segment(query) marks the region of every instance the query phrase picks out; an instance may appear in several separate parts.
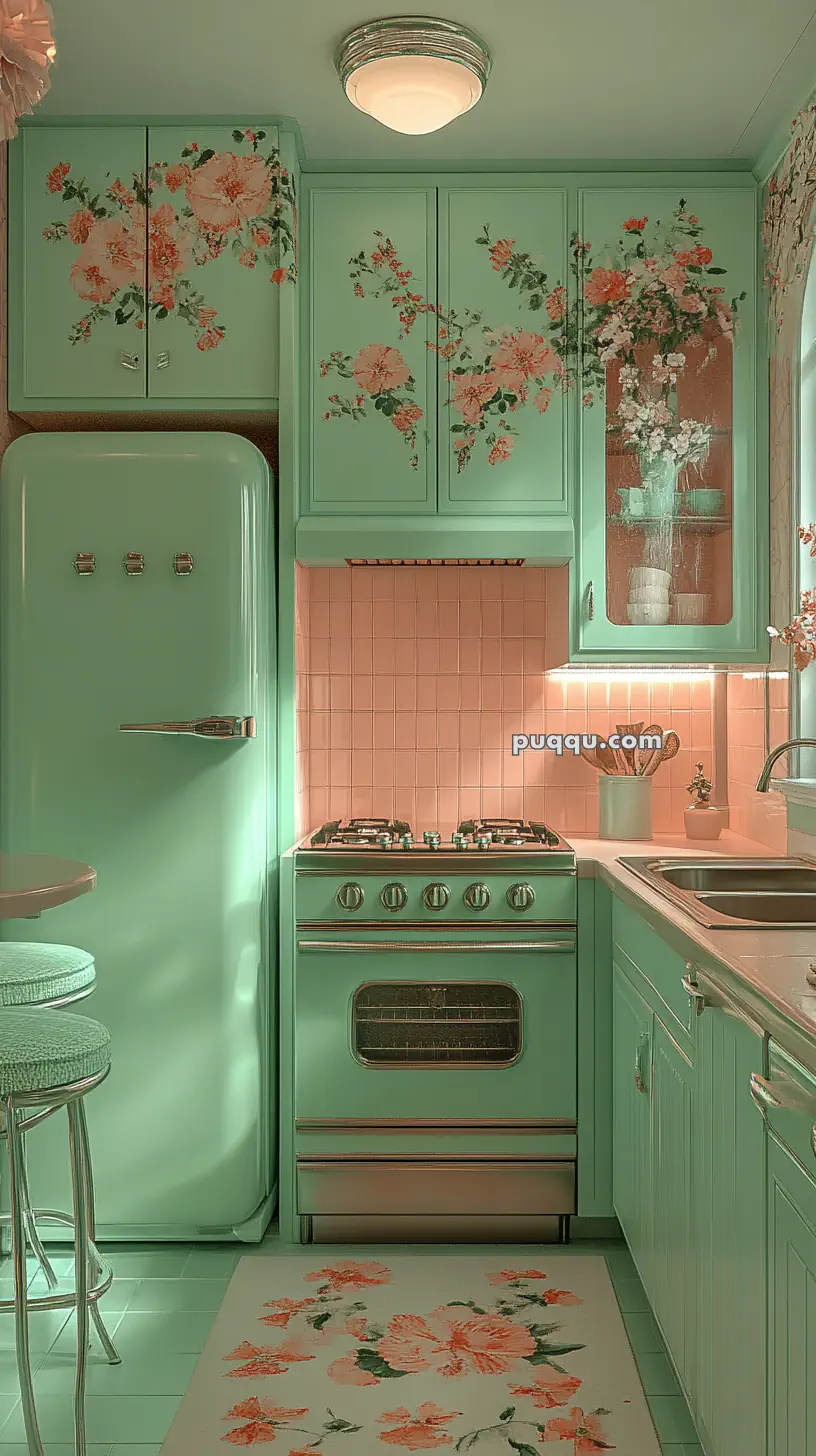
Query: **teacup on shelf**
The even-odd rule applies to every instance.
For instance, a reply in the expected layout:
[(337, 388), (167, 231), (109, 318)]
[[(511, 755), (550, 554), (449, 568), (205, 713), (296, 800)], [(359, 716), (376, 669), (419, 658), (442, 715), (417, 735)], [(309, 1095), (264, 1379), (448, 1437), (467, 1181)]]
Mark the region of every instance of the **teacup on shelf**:
[(707, 488), (697, 488), (687, 490), (682, 497), (685, 511), (689, 514), (702, 517), (711, 517), (719, 515), (723, 509), (725, 501), (725, 492), (719, 489)]

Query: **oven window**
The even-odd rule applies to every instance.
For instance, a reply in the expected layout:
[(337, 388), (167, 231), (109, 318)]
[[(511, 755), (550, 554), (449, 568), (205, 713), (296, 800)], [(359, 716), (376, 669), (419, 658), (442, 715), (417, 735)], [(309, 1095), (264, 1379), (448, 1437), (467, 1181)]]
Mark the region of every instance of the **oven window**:
[(352, 1046), (357, 1059), (367, 1065), (394, 1067), (417, 1065), (442, 1067), (509, 1066), (520, 1056), (522, 1044), (522, 1003), (518, 992), (509, 985), (491, 982), (430, 984), (401, 982), (397, 983), (369, 983), (359, 988), (354, 997), (352, 1013)]

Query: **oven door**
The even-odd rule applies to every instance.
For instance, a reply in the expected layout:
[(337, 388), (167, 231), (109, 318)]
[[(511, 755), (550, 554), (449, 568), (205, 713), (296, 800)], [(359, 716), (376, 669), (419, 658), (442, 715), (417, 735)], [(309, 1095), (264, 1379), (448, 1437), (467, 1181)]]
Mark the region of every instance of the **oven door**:
[(574, 931), (560, 927), (525, 932), (514, 925), (487, 934), (485, 930), (350, 931), (301, 929), (297, 936), (296, 989), (296, 1119), (358, 1121), (381, 1119), (498, 1121), (528, 1118), (557, 1127), (574, 1128), (576, 1117), (576, 959)]

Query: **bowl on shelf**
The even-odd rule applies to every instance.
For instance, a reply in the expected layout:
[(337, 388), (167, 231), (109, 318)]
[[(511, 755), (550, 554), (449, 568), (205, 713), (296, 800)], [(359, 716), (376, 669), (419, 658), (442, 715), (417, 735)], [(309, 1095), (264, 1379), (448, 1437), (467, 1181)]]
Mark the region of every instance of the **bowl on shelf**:
[(628, 601), (627, 606), (627, 614), (631, 625), (664, 625), (669, 622), (670, 607), (668, 599), (664, 601), (636, 602)]
[(695, 488), (686, 491), (683, 498), (685, 510), (689, 514), (702, 517), (708, 517), (717, 516), (723, 509), (725, 501), (725, 491), (711, 488)]
[(668, 519), (678, 514), (680, 510), (682, 497), (676, 490), (670, 493), (645, 486), (642, 490), (643, 500), (643, 514), (648, 517), (664, 517)]
[(622, 503), (622, 508), (620, 515), (624, 518), (636, 518), (644, 515), (644, 490), (640, 487), (621, 488), (617, 491)]
[(641, 587), (630, 586), (628, 599), (631, 604), (669, 603), (669, 588), (658, 585)]
[(671, 573), (659, 568), (642, 566), (631, 568), (629, 572), (630, 600), (636, 600), (631, 594), (634, 589), (654, 589), (658, 588), (663, 592), (668, 592), (671, 585)]
[(705, 593), (674, 593), (673, 598), (674, 619), (675, 623), (688, 625), (701, 624), (708, 621), (711, 601), (710, 595)]

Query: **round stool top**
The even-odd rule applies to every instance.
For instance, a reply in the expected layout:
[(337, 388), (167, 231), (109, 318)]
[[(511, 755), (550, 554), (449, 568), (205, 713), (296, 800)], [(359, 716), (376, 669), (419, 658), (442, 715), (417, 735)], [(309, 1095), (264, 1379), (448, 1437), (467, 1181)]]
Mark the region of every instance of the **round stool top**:
[(56, 1010), (13, 1010), (0, 1010), (0, 1095), (56, 1089), (106, 1071), (110, 1065), (110, 1032), (101, 1023), (73, 1013)]
[(0, 942), (0, 1007), (31, 1006), (69, 997), (73, 994), (79, 995), (95, 982), (94, 958), (87, 952), (75, 947), (57, 944), (30, 942)]
[(96, 883), (96, 871), (85, 863), (43, 854), (0, 854), (0, 919), (28, 917), (66, 902), (92, 890)]

